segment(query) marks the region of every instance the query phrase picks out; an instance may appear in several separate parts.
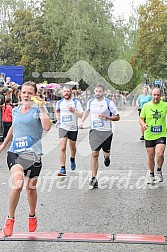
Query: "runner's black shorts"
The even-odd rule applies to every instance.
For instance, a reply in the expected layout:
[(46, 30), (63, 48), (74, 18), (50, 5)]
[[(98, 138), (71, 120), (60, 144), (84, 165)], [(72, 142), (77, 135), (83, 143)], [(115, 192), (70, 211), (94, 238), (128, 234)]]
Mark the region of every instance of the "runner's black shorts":
[(111, 131), (98, 131), (94, 129), (91, 129), (89, 133), (89, 143), (91, 147), (92, 151), (100, 151), (101, 147), (104, 152), (109, 153), (111, 148), (111, 145), (113, 134)]
[[(41, 157), (39, 160), (34, 163), (29, 167), (28, 167), (25, 169), (24, 170), (24, 175), (27, 177), (31, 178), (38, 177), (40, 173), (42, 166)], [(10, 169), (11, 169), (13, 165), (18, 164), (22, 165), (18, 160), (19, 155), (15, 153), (12, 152), (8, 152), (7, 159), (7, 163), (10, 171)], [(26, 167), (22, 167), (24, 168)]]
[(60, 128), (59, 129), (59, 139), (62, 138), (66, 137), (71, 140), (74, 141), (78, 140), (77, 139), (78, 131), (70, 131)]
[(166, 137), (162, 137), (160, 138), (159, 138), (155, 140), (145, 140), (145, 147), (148, 148), (154, 147), (158, 144), (162, 144), (166, 145)]

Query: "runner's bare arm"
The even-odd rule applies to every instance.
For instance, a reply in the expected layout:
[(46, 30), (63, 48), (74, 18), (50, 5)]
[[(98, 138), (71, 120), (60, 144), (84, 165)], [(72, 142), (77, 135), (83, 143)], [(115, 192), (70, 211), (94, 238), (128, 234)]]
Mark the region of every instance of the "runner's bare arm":
[(89, 114), (89, 111), (85, 110), (82, 117), (81, 122), (82, 123), (85, 121)]
[(81, 125), (80, 123), (79, 128), (82, 128), (80, 129), (84, 128), (84, 122), (88, 116), (89, 115), (89, 111), (86, 111), (86, 109), (83, 113), (81, 121)]
[(84, 113), (76, 110), (73, 112), (77, 117), (82, 118), (83, 114)]
[(144, 118), (139, 117), (141, 118), (139, 118), (139, 123), (143, 128), (145, 131), (147, 129), (148, 125), (145, 123)]
[(106, 120), (117, 121), (121, 120), (120, 119), (120, 115), (119, 114), (115, 114), (117, 115), (114, 115), (106, 117)]
[(11, 126), (5, 139), (1, 145), (0, 146), (0, 152), (3, 150), (12, 139), (13, 135), (13, 127)]
[(47, 131), (49, 131), (51, 127), (51, 122), (49, 116), (46, 112), (43, 106), (41, 106), (39, 107), (40, 111), (40, 117), (42, 125), (42, 128)]
[(60, 111), (59, 110), (55, 110), (55, 113), (57, 121), (58, 123), (60, 120)]
[(57, 122), (56, 122), (55, 126), (57, 127), (60, 122), (60, 111), (59, 110), (55, 110), (55, 114)]

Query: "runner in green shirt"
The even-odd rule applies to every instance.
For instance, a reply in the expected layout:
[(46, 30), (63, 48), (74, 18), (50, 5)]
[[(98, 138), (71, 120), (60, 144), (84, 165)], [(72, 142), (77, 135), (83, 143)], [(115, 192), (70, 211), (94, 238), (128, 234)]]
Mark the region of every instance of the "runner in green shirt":
[(161, 182), (163, 181), (162, 171), (162, 167), (164, 160), (164, 153), (166, 145), (166, 121), (167, 107), (167, 103), (164, 102), (160, 100), (161, 96), (161, 92), (159, 88), (154, 88), (152, 91), (152, 101), (151, 101), (144, 105), (140, 115), (140, 117), (139, 121), (144, 130), (144, 134), (145, 144), (148, 156), (148, 164), (150, 171), (150, 175), (148, 183), (152, 185), (155, 181), (154, 170), (155, 162), (155, 158), (156, 156), (157, 164), (157, 171), (158, 181)]

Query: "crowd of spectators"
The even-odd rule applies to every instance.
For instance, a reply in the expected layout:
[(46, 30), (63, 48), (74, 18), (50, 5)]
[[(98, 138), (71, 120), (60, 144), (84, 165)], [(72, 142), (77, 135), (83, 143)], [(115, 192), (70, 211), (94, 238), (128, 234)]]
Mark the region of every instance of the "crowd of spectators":
[[(5, 100), (9, 98), (11, 99), (11, 105), (12, 107), (17, 106), (20, 102), (20, 92), (21, 86), (11, 81), (10, 77), (6, 77), (6, 82), (2, 73), (0, 79), (0, 103), (1, 107), (4, 103), (5, 105)], [(115, 90), (114, 92), (108, 89), (109, 90), (105, 90), (105, 96), (112, 100), (115, 104), (117, 108), (121, 110), (122, 109), (127, 106), (136, 106), (136, 102), (137, 98), (140, 93), (141, 90), (134, 92), (128, 93), (130, 92)], [(49, 112), (50, 118), (52, 122), (56, 122), (55, 113), (55, 106), (56, 102), (62, 98), (62, 89), (63, 85), (62, 83), (62, 87), (57, 89), (47, 89), (46, 86), (42, 86), (42, 84), (38, 89), (38, 95), (42, 98), (47, 102), (47, 108)], [(80, 89), (81, 88), (75, 86), (73, 89), (73, 95), (79, 99), (84, 109), (86, 108), (87, 101), (92, 97), (94, 96), (93, 92), (92, 92), (88, 89), (84, 91)], [(167, 97), (167, 82), (164, 82), (164, 97)], [(153, 84), (149, 84), (151, 85), (148, 85), (150, 90), (151, 90)]]

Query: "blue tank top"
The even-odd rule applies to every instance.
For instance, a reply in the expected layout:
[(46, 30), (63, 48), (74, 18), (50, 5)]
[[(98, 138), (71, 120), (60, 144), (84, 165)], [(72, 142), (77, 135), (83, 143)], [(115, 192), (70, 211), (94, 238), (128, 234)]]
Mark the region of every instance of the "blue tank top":
[(12, 152), (16, 153), (23, 150), (24, 151), (26, 151), (26, 148), (25, 149), (22, 147), (32, 148), (30, 149), (38, 155), (42, 155), (42, 146), (41, 141), (43, 130), (40, 118), (40, 111), (37, 105), (34, 105), (30, 110), (25, 113), (21, 113), (21, 107), (15, 107), (12, 112), (12, 116), (13, 120), (12, 124), (13, 128), (13, 137), (11, 145), (9, 149), (10, 152)]

